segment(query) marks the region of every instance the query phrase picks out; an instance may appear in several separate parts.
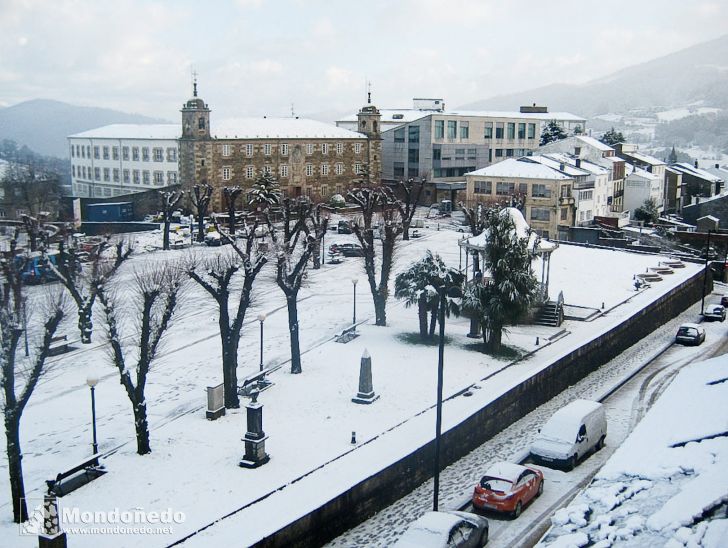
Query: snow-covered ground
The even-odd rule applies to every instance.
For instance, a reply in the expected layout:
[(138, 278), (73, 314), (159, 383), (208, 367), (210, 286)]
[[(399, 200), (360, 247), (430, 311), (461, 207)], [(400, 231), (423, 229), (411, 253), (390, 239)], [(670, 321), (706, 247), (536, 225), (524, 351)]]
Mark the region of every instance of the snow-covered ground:
[(553, 526), (539, 545), (544, 547), (589, 546), (664, 546), (668, 547), (695, 546), (718, 548), (728, 545), (728, 475), (726, 471), (728, 450), (728, 354), (693, 364), (681, 371), (633, 432), (609, 460), (586, 489), (567, 507), (556, 512), (552, 519)]
[[(147, 397), (150, 416), (152, 454), (136, 456), (130, 405), (105, 354), (97, 318), (94, 344), (55, 359), (49, 372), (36, 389), (20, 425), (28, 497), (42, 497), (44, 481), (88, 454), (90, 445), (89, 394), (84, 380), (90, 370), (103, 372), (96, 390), (100, 450), (114, 452), (103, 460), (110, 473), (61, 499), (63, 506), (92, 511), (141, 508), (160, 511), (170, 507), (186, 516), (168, 535), (145, 536), (73, 535), (72, 546), (164, 546), (231, 512), (236, 513), (190, 540), (192, 545), (252, 544), (430, 440), (433, 434), (437, 349), (408, 343), (402, 337), (416, 330), (416, 312), (390, 300), (387, 329), (364, 324), (360, 337), (346, 345), (330, 342), (334, 333), (351, 324), (353, 289), (351, 278), (358, 278), (357, 317), (370, 318), (373, 309), (359, 259), (349, 260), (311, 272), (299, 301), (304, 374), (291, 376), (284, 367), (271, 377), (275, 385), (261, 395), (270, 463), (252, 471), (237, 467), (243, 453), (244, 410), (234, 411), (214, 423), (204, 420), (204, 387), (220, 383), (220, 352), (214, 306), (194, 285), (148, 380)], [(606, 314), (590, 322), (565, 322), (566, 336), (548, 344), (556, 329), (533, 326), (515, 326), (505, 341), (522, 352), (537, 351), (530, 359), (514, 365), (474, 352), (465, 319), (449, 319), (445, 383), (446, 396), (478, 382), (481, 387), (472, 397), (456, 397), (445, 404), (443, 428), (451, 427), (518, 382), (627, 317), (701, 268), (690, 264), (641, 293), (633, 292), (632, 276), (656, 265), (663, 257), (563, 246), (553, 254), (550, 278), (552, 296), (563, 290), (566, 303), (605, 310)], [(264, 350), (266, 364), (283, 363), (288, 355), (287, 319), (282, 294), (274, 284), (270, 269), (264, 273), (241, 341), (239, 378), (257, 371), (259, 336), (257, 314), (266, 311)], [(423, 230), (424, 237), (400, 245), (396, 270), (400, 271), (432, 249), (453, 267), (459, 264), (458, 232)], [(36, 544), (35, 538), (19, 537), (9, 513), (7, 465), (3, 459), (0, 472), (1, 514), (0, 539), (21, 547)], [(380, 398), (370, 407), (351, 403), (357, 389), (359, 359), (366, 348), (372, 356), (374, 387)], [(183, 257), (186, 251), (143, 253), (123, 266), (122, 279), (146, 262)], [(350, 240), (350, 236), (327, 236), (326, 244)], [(224, 248), (198, 250), (205, 254), (224, 252)], [(352, 430), (357, 432), (357, 445), (350, 444)], [(480, 380), (501, 371), (484, 383)]]

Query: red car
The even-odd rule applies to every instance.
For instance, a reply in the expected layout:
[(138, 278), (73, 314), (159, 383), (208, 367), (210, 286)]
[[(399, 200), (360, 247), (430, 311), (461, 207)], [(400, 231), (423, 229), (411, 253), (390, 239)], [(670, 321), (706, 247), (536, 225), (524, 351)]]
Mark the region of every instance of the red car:
[(488, 510), (507, 513), (511, 513), (515, 518), (519, 516), (523, 507), (529, 503), (533, 498), (540, 496), (543, 491), (544, 478), (542, 472), (537, 469), (507, 462), (499, 462), (490, 467), (474, 490), (472, 501), (474, 507), (479, 510)]

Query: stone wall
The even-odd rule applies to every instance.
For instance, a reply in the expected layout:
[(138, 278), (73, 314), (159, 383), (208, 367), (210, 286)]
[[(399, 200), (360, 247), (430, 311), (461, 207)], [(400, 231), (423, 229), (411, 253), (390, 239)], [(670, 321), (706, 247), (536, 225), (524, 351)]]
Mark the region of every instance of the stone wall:
[[(700, 299), (703, 287), (703, 273), (696, 273), (692, 278), (623, 322), (612, 330), (568, 354), (522, 383), (508, 391), (455, 427), (443, 434), (441, 449), (441, 467), (445, 468), (500, 432), (504, 427), (513, 423), (598, 368)], [(261, 547), (309, 547), (320, 546), (362, 522), (408, 493), (431, 477), (434, 459), (434, 444), (433, 440), (313, 511), (256, 544)]]

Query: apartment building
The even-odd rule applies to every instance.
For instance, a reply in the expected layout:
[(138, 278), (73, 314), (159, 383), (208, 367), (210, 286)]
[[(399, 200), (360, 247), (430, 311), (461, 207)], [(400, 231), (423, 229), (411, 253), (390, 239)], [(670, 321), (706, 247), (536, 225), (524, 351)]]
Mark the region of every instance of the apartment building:
[(575, 181), (573, 176), (567, 175), (564, 170), (554, 169), (530, 157), (522, 157), (517, 159), (511, 158), (466, 174), (467, 194), (467, 203), (472, 206), (479, 202), (488, 204), (517, 205), (522, 211), (525, 219), (536, 233), (544, 237), (557, 238), (559, 226), (574, 226), (575, 200), (573, 190)]
[(178, 184), (178, 139), (181, 133), (180, 124), (145, 125), (135, 124), (114, 124), (75, 134), (68, 137), (72, 176), (72, 196), (93, 198), (118, 196), (153, 189), (158, 189)]
[(657, 175), (646, 170), (636, 167), (628, 163), (624, 185), (624, 211), (629, 211), (631, 220), (635, 218), (635, 210), (643, 206), (647, 200), (652, 200), (657, 205), (659, 213), (663, 211), (664, 189), (665, 184), (664, 179)]

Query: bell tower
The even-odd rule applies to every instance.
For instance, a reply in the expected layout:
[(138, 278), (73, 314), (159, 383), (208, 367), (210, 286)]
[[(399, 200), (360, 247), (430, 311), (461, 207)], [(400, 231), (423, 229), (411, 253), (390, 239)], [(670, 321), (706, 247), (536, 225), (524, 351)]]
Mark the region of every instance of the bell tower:
[(367, 94), (367, 104), (361, 108), (357, 114), (358, 124), (358, 132), (366, 136), (367, 140), (367, 163), (370, 182), (380, 183), (381, 179), (381, 113), (371, 101), (371, 85), (369, 82)]
[(211, 140), (210, 127), (210, 110), (208, 106), (202, 99), (198, 97), (196, 73), (193, 73), (193, 96), (184, 103), (181, 111), (182, 117), (182, 130), (180, 140), (179, 162), (180, 166), (180, 182), (183, 188), (189, 188), (197, 182), (198, 175), (197, 168), (197, 157), (202, 156), (200, 166), (204, 166), (205, 147), (198, 143)]

